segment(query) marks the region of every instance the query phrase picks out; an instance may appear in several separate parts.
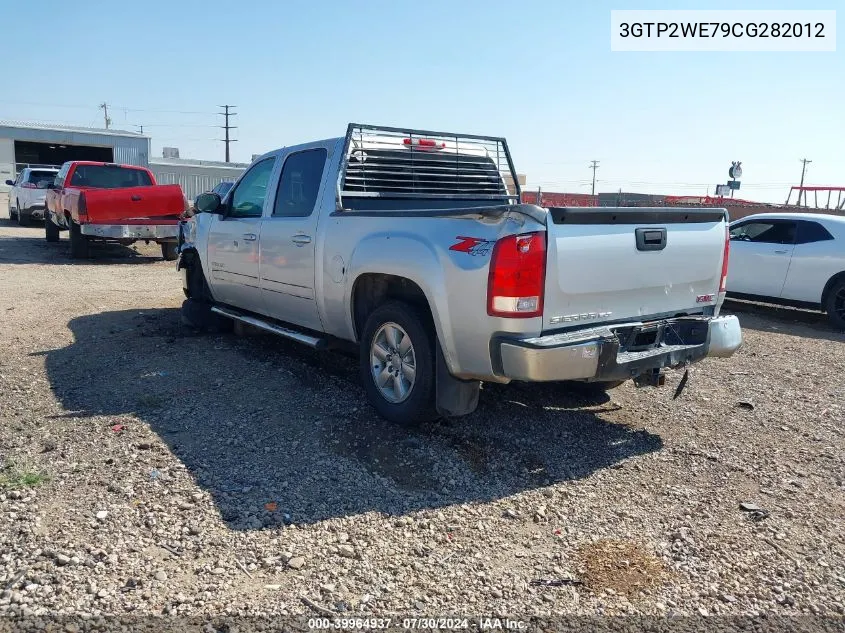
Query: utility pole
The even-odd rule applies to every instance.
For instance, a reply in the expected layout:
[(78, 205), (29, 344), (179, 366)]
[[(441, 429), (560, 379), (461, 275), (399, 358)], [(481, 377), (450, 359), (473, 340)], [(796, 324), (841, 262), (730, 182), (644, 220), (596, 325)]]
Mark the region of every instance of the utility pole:
[(111, 122), (111, 120), (108, 115), (108, 103), (104, 102), (100, 104), (99, 108), (104, 111), (104, 115), (105, 129), (109, 129)]
[(805, 202), (806, 207), (806, 194), (800, 188), (803, 187), (806, 168), (807, 164), (813, 161), (808, 159), (804, 158), (800, 159), (802, 163), (802, 171), (800, 183), (799, 187), (798, 204), (801, 207), (801, 197), (803, 193)]
[(234, 108), (237, 106), (231, 105), (218, 106), (223, 108), (224, 112), (218, 113), (224, 117), (225, 121), (225, 125), (220, 127), (225, 130), (225, 138), (223, 141), (225, 144), (225, 162), (230, 162), (230, 143), (237, 141), (234, 139), (230, 139), (229, 130), (238, 128), (229, 125), (229, 118), (238, 114), (234, 112), (230, 112), (230, 108)]
[(587, 168), (591, 168), (593, 172), (592, 183), (592, 193), (591, 195), (595, 196), (596, 168), (597, 170), (599, 161), (595, 160), (591, 160), (591, 165)]

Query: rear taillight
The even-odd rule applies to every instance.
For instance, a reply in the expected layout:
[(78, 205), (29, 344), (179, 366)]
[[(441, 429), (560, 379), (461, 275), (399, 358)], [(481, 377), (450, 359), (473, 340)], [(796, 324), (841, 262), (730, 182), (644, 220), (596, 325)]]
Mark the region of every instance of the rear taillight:
[(80, 217), (85, 216), (87, 217), (87, 206), (86, 197), (84, 193), (80, 193), (77, 206), (78, 213)]
[(726, 292), (726, 286), (729, 262), (730, 238), (730, 232), (729, 227), (726, 227), (726, 233), (722, 265), (721, 278), (719, 292), (722, 293)]
[(27, 183), (23, 183), (21, 184), (21, 188), (32, 189), (36, 189), (37, 187), (38, 186), (34, 183), (28, 182)]
[(528, 318), (542, 315), (546, 262), (546, 232), (535, 232), (506, 237), (496, 242), (491, 258), (488, 282), (488, 314), (492, 316), (515, 318)]

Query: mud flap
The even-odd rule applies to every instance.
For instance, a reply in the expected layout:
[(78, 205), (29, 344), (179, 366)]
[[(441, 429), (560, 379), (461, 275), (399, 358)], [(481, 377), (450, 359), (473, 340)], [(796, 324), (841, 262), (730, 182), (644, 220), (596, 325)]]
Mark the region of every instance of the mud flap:
[(469, 414), (475, 411), (478, 406), (481, 382), (474, 380), (460, 380), (450, 374), (439, 341), (436, 346), (436, 411), (443, 417), (455, 417)]

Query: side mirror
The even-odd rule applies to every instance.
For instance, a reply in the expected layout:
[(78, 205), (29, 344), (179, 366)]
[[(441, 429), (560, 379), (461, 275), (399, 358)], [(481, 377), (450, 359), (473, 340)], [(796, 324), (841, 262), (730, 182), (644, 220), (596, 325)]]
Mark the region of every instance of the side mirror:
[(5, 182), (6, 185), (10, 186), (14, 186), (15, 184), (16, 183), (12, 180), (8, 180), (8, 178)]
[(195, 207), (198, 212), (209, 213), (222, 213), (223, 209), (221, 205), (221, 198), (217, 193), (203, 193), (196, 197)]

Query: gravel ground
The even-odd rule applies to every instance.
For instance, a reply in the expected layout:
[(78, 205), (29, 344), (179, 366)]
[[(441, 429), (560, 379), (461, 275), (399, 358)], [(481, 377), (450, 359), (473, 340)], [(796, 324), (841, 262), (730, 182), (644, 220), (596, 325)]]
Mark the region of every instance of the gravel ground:
[(680, 374), (671, 373), (664, 390), (637, 389), (627, 385), (590, 401), (554, 385), (486, 386), (475, 415), (410, 431), (395, 428), (377, 418), (365, 401), (352, 358), (334, 353), (318, 354), (277, 338), (198, 335), (180, 326), (181, 285), (173, 264), (161, 261), (156, 246), (98, 248), (96, 260), (72, 263), (66, 244), (45, 244), (41, 227), (24, 229), (0, 220), (0, 459), (0, 614), (118, 614), (259, 615), (347, 613), (439, 615), (450, 614), (845, 614), (845, 439), (845, 336), (828, 329), (821, 315), (732, 304), (745, 329), (745, 347), (733, 358), (696, 364), (681, 398), (671, 399)]

